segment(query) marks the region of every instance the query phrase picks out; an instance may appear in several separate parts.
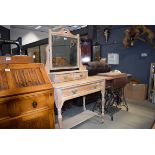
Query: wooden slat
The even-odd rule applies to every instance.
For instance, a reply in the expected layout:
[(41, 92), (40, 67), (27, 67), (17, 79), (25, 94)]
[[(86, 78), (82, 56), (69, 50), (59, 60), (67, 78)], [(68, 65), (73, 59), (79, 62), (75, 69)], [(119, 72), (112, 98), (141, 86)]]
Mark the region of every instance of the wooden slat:
[(18, 95), (26, 93), (30, 93), (38, 91), (47, 90), (52, 89), (52, 85), (50, 84), (46, 84), (37, 86), (33, 87), (35, 86), (28, 87), (22, 88), (24, 87), (20, 88), (16, 89), (18, 88), (14, 88), (6, 90), (2, 90), (0, 93), (0, 97), (10, 96), (14, 95)]
[[(98, 114), (89, 110), (87, 110), (83, 112), (74, 116), (63, 121), (63, 129), (69, 129), (74, 127), (87, 120), (95, 116), (98, 116)], [(57, 123), (55, 127), (58, 128), (59, 128), (58, 125)]]

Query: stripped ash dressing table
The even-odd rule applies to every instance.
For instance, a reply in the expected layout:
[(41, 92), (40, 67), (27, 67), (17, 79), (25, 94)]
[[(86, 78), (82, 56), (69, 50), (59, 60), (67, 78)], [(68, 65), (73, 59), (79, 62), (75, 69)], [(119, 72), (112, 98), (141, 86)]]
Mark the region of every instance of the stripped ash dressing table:
[[(102, 95), (102, 117), (104, 114), (104, 101), (105, 85), (105, 81), (104, 77), (100, 76), (94, 76), (88, 77), (88, 72), (81, 63), (81, 59), (80, 40), (79, 35), (75, 35), (71, 34), (69, 30), (63, 29), (62, 29), (58, 32), (53, 32), (49, 29), (49, 44), (46, 49), (46, 68), (53, 85), (54, 89), (54, 97), (55, 102), (58, 112), (58, 122), (59, 128), (72, 128), (77, 125), (98, 114), (94, 112), (87, 110), (86, 111), (85, 101), (85, 97), (86, 95), (101, 91)], [(83, 96), (83, 112), (66, 120), (62, 121), (62, 107), (65, 101), (75, 98)]]

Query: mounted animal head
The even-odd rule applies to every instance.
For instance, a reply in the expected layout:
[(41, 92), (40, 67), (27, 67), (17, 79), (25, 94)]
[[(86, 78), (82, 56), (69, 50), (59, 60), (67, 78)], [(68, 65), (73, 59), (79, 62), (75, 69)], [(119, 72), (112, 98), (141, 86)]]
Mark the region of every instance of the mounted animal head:
[[(130, 28), (125, 30), (125, 35), (123, 41), (124, 47), (127, 48), (128, 48), (134, 45), (136, 41), (141, 40), (139, 41), (148, 42), (153, 46), (154, 46), (153, 42), (154, 36), (154, 32), (145, 26), (141, 25), (136, 25), (138, 26), (133, 26)], [(146, 38), (142, 37), (146, 34)]]

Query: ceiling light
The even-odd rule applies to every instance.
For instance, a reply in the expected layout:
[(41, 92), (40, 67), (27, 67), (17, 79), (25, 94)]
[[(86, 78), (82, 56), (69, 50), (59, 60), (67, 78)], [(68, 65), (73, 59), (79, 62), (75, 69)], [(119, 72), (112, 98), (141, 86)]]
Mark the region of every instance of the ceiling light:
[(40, 26), (35, 27), (35, 29), (39, 29), (43, 26), (38, 25)]

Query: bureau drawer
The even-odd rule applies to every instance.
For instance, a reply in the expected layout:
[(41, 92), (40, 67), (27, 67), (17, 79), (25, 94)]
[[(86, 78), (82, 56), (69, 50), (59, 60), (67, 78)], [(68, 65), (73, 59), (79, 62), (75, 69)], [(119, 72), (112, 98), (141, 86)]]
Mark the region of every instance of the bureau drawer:
[(62, 92), (62, 96), (65, 97), (75, 95), (79, 95), (80, 97), (80, 94), (92, 92), (91, 91), (99, 90), (100, 88), (100, 90), (103, 89), (103, 83), (102, 82), (98, 82), (96, 83), (84, 85), (79, 86), (74, 88), (64, 89)]
[(14, 119), (9, 118), (2, 121), (0, 121), (0, 129), (44, 129), (55, 128), (55, 122), (54, 113), (54, 109), (53, 111), (49, 110), (45, 110), (43, 111), (38, 112), (34, 113), (31, 113), (27, 115)]
[(27, 116), (21, 117), (21, 118), (17, 120), (17, 128), (20, 129), (46, 129), (55, 128), (54, 109), (53, 111), (49, 110), (46, 110), (44, 111), (32, 114)]
[(47, 92), (39, 93), (35, 93), (27, 95), (23, 95), (16, 97), (5, 98), (2, 100), (0, 100), (0, 118), (10, 116), (8, 117), (13, 117), (18, 116), (22, 114), (27, 113), (32, 111), (41, 109), (46, 108), (52, 109), (54, 108), (53, 93), (52, 91), (45, 91)]

